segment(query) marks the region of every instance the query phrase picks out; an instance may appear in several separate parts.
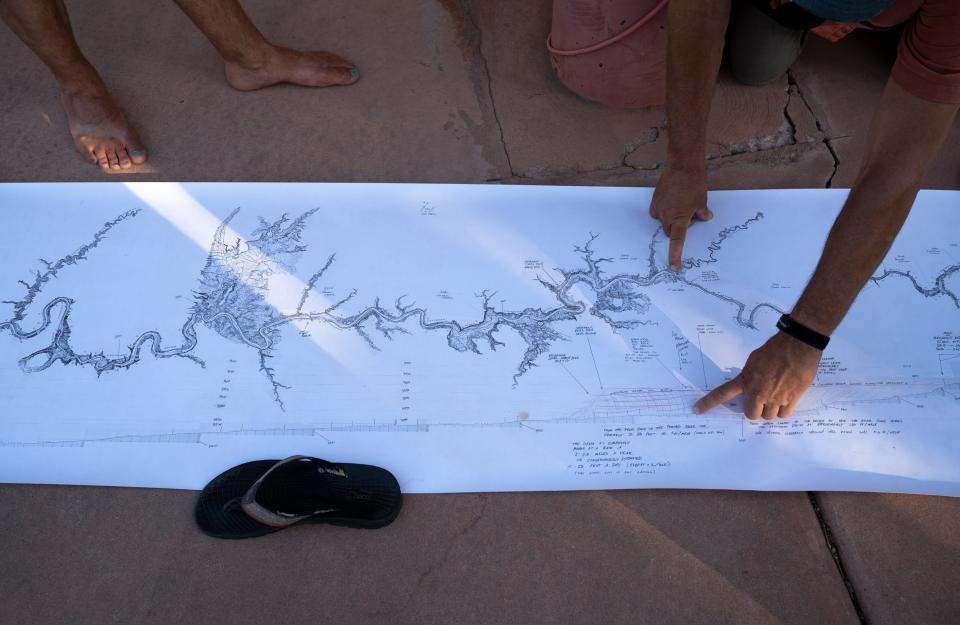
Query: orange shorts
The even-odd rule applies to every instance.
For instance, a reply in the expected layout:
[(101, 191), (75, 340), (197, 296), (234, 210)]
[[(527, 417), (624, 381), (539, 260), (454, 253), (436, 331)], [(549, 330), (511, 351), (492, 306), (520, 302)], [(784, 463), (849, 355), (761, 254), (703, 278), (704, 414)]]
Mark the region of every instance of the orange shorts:
[(891, 73), (893, 80), (910, 93), (922, 99), (941, 103), (960, 104), (960, 0), (896, 0), (889, 8), (877, 16), (865, 22), (854, 24), (827, 22), (813, 29), (814, 33), (831, 41), (837, 41), (857, 28), (888, 29), (901, 24), (907, 24), (899, 44), (897, 58)]

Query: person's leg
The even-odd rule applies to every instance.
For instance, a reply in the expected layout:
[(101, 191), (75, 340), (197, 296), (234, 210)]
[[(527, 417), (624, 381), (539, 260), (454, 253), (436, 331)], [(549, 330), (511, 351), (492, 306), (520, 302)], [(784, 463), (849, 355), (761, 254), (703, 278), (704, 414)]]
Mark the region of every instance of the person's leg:
[(67, 13), (61, 0), (0, 0), (0, 16), (20, 39), (48, 66), (58, 83), (70, 129), (77, 150), (91, 161), (106, 169), (130, 168), (131, 163), (143, 163), (146, 158), (146, 152), (137, 134), (127, 123), (112, 99), (98, 73), (82, 54), (74, 38)]
[(318, 51), (303, 52), (273, 45), (266, 40), (244, 12), (237, 0), (175, 0), (224, 58), (226, 78), (230, 85), (239, 90), (253, 90), (284, 82), (313, 87), (351, 84), (359, 79), (359, 72), (351, 63), (334, 54)]
[(732, 74), (739, 82), (749, 85), (762, 85), (780, 78), (790, 67), (799, 55), (807, 29), (787, 26), (780, 23), (768, 12), (760, 8), (751, 0), (734, 0), (727, 35), (728, 56)]

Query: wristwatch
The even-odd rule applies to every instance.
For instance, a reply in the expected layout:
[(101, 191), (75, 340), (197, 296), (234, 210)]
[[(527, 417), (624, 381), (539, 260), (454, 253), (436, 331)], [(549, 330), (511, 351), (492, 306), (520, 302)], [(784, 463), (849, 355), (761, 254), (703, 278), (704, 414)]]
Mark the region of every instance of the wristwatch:
[(794, 320), (787, 314), (783, 314), (778, 321), (776, 325), (779, 330), (792, 337), (818, 350), (823, 351), (827, 346), (831, 337), (822, 334), (803, 325)]

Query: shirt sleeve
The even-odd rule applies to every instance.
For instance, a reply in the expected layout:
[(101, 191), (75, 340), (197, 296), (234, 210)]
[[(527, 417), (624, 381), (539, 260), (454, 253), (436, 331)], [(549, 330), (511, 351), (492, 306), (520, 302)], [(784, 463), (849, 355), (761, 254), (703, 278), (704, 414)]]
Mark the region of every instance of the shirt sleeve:
[(960, 0), (926, 0), (912, 20), (908, 23), (899, 43), (897, 58), (890, 76), (903, 88), (913, 95), (922, 99), (941, 103), (960, 104)]

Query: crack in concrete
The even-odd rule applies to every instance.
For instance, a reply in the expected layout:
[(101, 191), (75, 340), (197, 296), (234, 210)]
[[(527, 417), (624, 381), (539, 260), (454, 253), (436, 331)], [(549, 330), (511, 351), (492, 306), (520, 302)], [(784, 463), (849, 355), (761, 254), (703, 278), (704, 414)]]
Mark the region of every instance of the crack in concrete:
[(426, 578), (441, 568), (448, 560), (454, 548), (461, 538), (462, 538), (476, 527), (484, 515), (490, 498), (484, 494), (479, 495), (482, 501), (481, 507), (474, 518), (451, 538), (450, 542), (439, 559), (434, 563), (428, 566), (418, 577), (400, 612), (404, 611), (412, 600), (418, 593)]
[[(784, 121), (783, 127), (775, 134), (759, 137), (752, 137), (741, 143), (718, 144), (722, 152), (716, 154), (706, 155), (705, 160), (710, 161), (748, 153), (756, 153), (770, 151), (797, 144), (797, 129), (796, 124), (789, 112), (790, 103), (795, 94), (800, 95), (798, 89), (791, 89), (792, 84), (788, 84), (787, 99), (782, 110)], [(656, 171), (662, 167), (663, 162), (657, 162), (651, 167), (634, 166), (627, 162), (627, 158), (643, 145), (656, 142), (659, 137), (661, 129), (666, 129), (666, 121), (659, 127), (652, 127), (651, 130), (656, 131), (651, 141), (627, 144), (619, 166), (626, 167), (636, 171)], [(608, 170), (603, 166), (587, 172)]]
[(788, 116), (784, 128), (775, 134), (762, 137), (753, 137), (742, 143), (720, 145), (725, 153), (710, 155), (708, 159), (727, 157), (748, 153), (764, 152), (781, 148), (796, 144), (795, 127)]
[(784, 121), (783, 126), (774, 134), (761, 137), (751, 137), (742, 143), (724, 144), (719, 143), (722, 153), (707, 156), (707, 161), (747, 153), (765, 152), (797, 144), (796, 125), (789, 112), (789, 107), (794, 93), (788, 84), (786, 101), (782, 110), (782, 114)]
[(831, 142), (831, 138), (824, 138), (823, 143), (827, 148), (834, 162), (833, 169), (825, 184), (825, 188), (832, 188), (832, 182), (839, 169), (840, 160)]
[(501, 144), (509, 172), (512, 177), (516, 175), (514, 170), (504, 134), (503, 126), (499, 116), (492, 86), (492, 79), (487, 59), (483, 51), (483, 33), (472, 12), (469, 0), (460, 0), (464, 13), (474, 29), (476, 33), (477, 44), (476, 45), (477, 51), (486, 80), (487, 91), (491, 106), (492, 113), (498, 129)]
[(722, 145), (725, 153), (710, 155), (707, 160), (738, 155), (748, 153), (753, 153), (764, 152), (781, 148), (796, 144), (792, 128), (787, 128), (775, 134), (763, 137), (758, 137), (752, 138), (743, 143)]
[[(627, 162), (628, 158), (642, 147), (656, 143), (660, 139), (661, 131), (666, 129), (666, 120), (664, 119), (659, 126), (651, 126), (643, 137), (636, 139), (625, 144), (618, 164), (611, 167), (601, 167), (596, 170), (608, 171), (620, 167), (626, 167), (635, 170), (649, 170), (652, 168), (646, 167), (640, 167), (632, 165)], [(659, 162), (654, 164), (654, 169), (659, 168), (662, 163)]]
[(789, 85), (795, 87), (798, 95), (800, 96), (801, 100), (810, 113), (814, 120), (818, 131), (826, 134), (826, 130), (823, 123), (820, 121), (806, 97), (801, 86), (788, 68), (786, 74)]
[(832, 532), (823, 514), (815, 492), (807, 492), (808, 498), (810, 502), (820, 526), (824, 539), (840, 575), (859, 621), (863, 625), (869, 625), (859, 600), (854, 586), (847, 573), (842, 560), (841, 554), (834, 540)]
[[(817, 148), (819, 142), (809, 141), (762, 150), (750, 151), (734, 154), (717, 154), (706, 156), (706, 162), (708, 171), (730, 161), (737, 162), (764, 162), (768, 165), (775, 166), (790, 162), (795, 162), (797, 156)], [(762, 161), (743, 159), (738, 158), (747, 155), (760, 155), (764, 155)]]
[(829, 152), (833, 160), (833, 170), (824, 185), (824, 188), (831, 188), (833, 180), (838, 171), (840, 164), (840, 160), (831, 142), (832, 139), (842, 138), (844, 137), (831, 137), (827, 131), (824, 125), (814, 111), (806, 97), (800, 84), (788, 69), (786, 73), (788, 81), (788, 85), (794, 87), (802, 102), (809, 112), (815, 122), (817, 130), (821, 133), (821, 141), (825, 146)]
[(796, 142), (796, 124), (789, 112), (789, 105), (796, 91), (790, 87), (795, 87), (795, 85), (791, 85), (788, 79), (787, 95), (787, 99), (783, 108), (783, 116), (786, 124), (787, 124), (791, 141), (794, 145)]
[[(850, 135), (829, 136), (825, 131), (824, 125), (815, 115), (800, 86), (788, 71), (787, 99), (782, 110), (783, 126), (776, 134), (752, 138), (742, 143), (720, 145), (722, 152), (705, 156), (709, 168), (713, 162), (719, 162), (744, 154), (774, 152), (800, 144), (797, 137), (797, 124), (788, 110), (794, 97), (798, 97), (815, 122), (819, 136), (814, 140), (801, 142), (805, 144), (823, 143), (833, 159), (833, 169), (824, 186), (829, 189), (840, 165), (840, 160), (831, 141), (844, 138)], [(659, 161), (648, 166), (631, 164), (627, 160), (643, 147), (666, 139), (663, 131), (667, 129), (666, 120), (658, 126), (651, 126), (645, 135), (625, 144), (618, 161), (586, 169), (551, 171), (533, 169), (523, 173), (514, 172), (511, 164), (511, 176), (491, 180), (498, 182), (526, 182), (578, 178), (588, 178), (595, 174), (602, 174), (625, 170), (622, 174), (658, 172), (666, 163)]]
[(632, 165), (626, 161), (630, 156), (643, 147), (657, 142), (661, 137), (661, 132), (665, 127), (665, 122), (657, 126), (650, 126), (645, 133), (624, 145), (624, 149), (619, 156), (618, 160), (587, 169), (548, 170), (543, 167), (530, 168), (524, 173), (513, 172), (509, 178), (497, 178), (496, 181), (528, 181), (561, 180), (580, 177), (603, 172), (614, 172), (621, 168), (641, 172), (657, 170), (662, 166), (663, 162), (657, 162), (651, 167)]
[[(536, 173), (516, 174), (508, 178), (499, 178), (494, 181), (511, 184), (542, 183), (546, 181), (561, 182), (569, 180), (604, 180), (606, 175), (649, 175), (663, 170), (666, 162), (658, 162), (650, 166), (637, 166), (625, 162), (621, 164), (599, 166), (591, 169), (556, 171), (541, 171)], [(788, 162), (791, 156), (813, 149), (822, 141), (810, 141), (733, 154), (715, 154), (704, 157), (709, 172), (732, 160), (736, 162), (743, 154), (768, 154), (768, 164), (778, 166)], [(834, 138), (844, 138), (842, 135)]]

